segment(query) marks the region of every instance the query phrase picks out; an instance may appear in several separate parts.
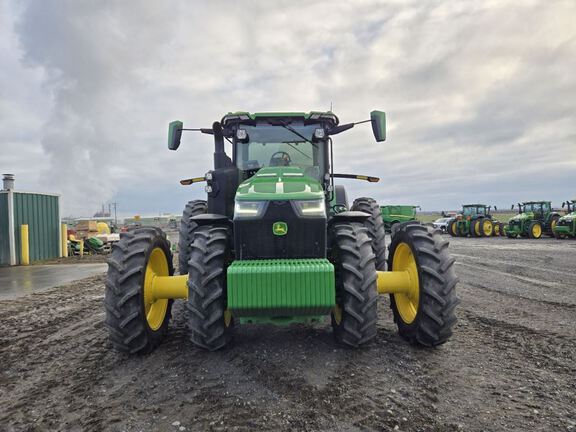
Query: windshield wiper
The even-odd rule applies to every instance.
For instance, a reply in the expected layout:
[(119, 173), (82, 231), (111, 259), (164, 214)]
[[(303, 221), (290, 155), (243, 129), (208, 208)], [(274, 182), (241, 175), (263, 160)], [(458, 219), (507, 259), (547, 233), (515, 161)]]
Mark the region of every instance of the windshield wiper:
[(290, 131), (302, 139), (316, 148), (318, 148), (317, 145), (301, 134), (293, 128), (285, 123), (281, 122), (283, 121), (271, 122), (269, 120), (269, 124), (275, 125), (277, 124), (286, 129)]

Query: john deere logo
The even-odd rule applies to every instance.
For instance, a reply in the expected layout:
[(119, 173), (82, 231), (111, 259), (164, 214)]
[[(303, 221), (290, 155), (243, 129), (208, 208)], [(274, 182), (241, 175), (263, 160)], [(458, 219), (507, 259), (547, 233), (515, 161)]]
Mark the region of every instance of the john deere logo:
[(272, 231), (273, 229), (273, 234), (277, 236), (281, 236), (286, 235), (288, 231), (288, 227), (286, 223), (284, 222), (276, 222), (273, 224)]

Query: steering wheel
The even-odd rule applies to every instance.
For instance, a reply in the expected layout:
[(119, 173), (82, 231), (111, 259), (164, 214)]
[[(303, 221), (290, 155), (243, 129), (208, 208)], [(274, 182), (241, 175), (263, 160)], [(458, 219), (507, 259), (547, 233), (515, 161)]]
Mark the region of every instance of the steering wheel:
[(271, 155), (269, 165), (272, 166), (289, 166), (291, 162), (291, 158), (289, 154), (287, 152), (283, 151), (278, 151)]

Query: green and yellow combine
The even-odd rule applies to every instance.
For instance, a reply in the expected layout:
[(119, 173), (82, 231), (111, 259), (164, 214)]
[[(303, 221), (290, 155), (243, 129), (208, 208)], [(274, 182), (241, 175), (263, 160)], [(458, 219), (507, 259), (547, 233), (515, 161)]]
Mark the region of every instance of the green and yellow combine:
[[(434, 230), (414, 221), (397, 225), (387, 251), (382, 216), (377, 202), (370, 198), (358, 198), (349, 206), (345, 189), (334, 181), (340, 178), (353, 178), (375, 182), (377, 177), (335, 173), (332, 157), (333, 136), (352, 128), (356, 123), (341, 124), (332, 112), (288, 113), (258, 113), (237, 112), (227, 114), (210, 128), (185, 130), (181, 121), (170, 122), (168, 144), (170, 150), (179, 148), (182, 131), (193, 130), (214, 136), (214, 168), (201, 177), (182, 180), (182, 184), (205, 183), (206, 200), (191, 201), (186, 205), (181, 222), (179, 244), (179, 275), (175, 274), (170, 244), (162, 230), (144, 227), (124, 234), (114, 248), (109, 263), (105, 292), (106, 324), (112, 345), (118, 350), (133, 354), (149, 352), (161, 343), (168, 329), (173, 301), (180, 298), (185, 302), (189, 337), (194, 345), (209, 350), (221, 349), (231, 342), (235, 326), (244, 323), (282, 323), (311, 321), (330, 316), (336, 341), (352, 347), (364, 345), (376, 337), (378, 294), (390, 294), (393, 316), (401, 336), (412, 343), (430, 347), (444, 343), (451, 337), (455, 316), (457, 279), (447, 242)], [(385, 140), (385, 113), (374, 110), (366, 123), (370, 123), (377, 143)], [(230, 155), (225, 152), (225, 140), (231, 144)]]
[(410, 205), (386, 205), (380, 207), (381, 212), (385, 227), (386, 232), (391, 232), (393, 227), (398, 224), (402, 223), (416, 220), (416, 213), (417, 209), (420, 209), (420, 206)]

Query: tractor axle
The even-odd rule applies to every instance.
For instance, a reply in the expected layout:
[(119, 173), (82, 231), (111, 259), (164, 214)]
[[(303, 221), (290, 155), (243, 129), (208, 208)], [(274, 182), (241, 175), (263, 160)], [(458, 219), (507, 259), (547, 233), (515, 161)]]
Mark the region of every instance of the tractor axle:
[[(173, 276), (154, 276), (152, 283), (152, 296), (154, 300), (165, 299), (186, 299), (188, 296), (188, 287), (187, 285), (188, 275), (175, 275)], [(377, 289), (379, 294), (396, 294), (400, 293), (407, 294), (416, 286), (409, 271), (377, 271)]]

